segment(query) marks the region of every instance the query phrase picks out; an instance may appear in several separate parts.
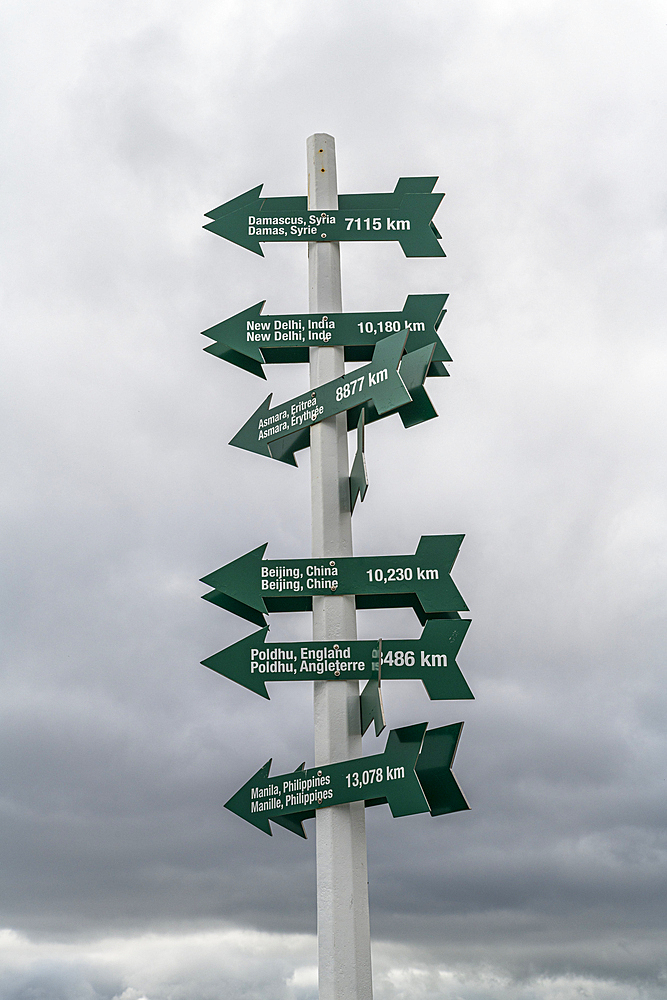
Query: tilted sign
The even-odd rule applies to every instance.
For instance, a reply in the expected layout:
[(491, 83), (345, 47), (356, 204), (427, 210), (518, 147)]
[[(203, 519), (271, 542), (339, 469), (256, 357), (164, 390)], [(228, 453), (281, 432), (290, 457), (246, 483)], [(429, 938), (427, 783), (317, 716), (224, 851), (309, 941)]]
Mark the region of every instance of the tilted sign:
[[(397, 412), (404, 427), (409, 428), (434, 418), (437, 414), (423, 385), (427, 373), (430, 367), (433, 353), (433, 345), (403, 355), (399, 364), (398, 371), (402, 381), (412, 400), (396, 410), (379, 413), (372, 400), (361, 403), (349, 400), (353, 405), (346, 410), (347, 426), (348, 431), (357, 428), (363, 410), (365, 424), (371, 423)], [(310, 426), (304, 428), (272, 441), (269, 447), (271, 457), (288, 464), (297, 465), (295, 453), (310, 446)], [(355, 373), (345, 377), (349, 385)]]
[(281, 242), (398, 241), (407, 257), (445, 257), (439, 242), (440, 236), (432, 220), (444, 194), (432, 192), (438, 177), (399, 178), (393, 193), (338, 195), (338, 209), (309, 211), (306, 196), (267, 198), (261, 196), (262, 184), (204, 214), (213, 221), (203, 227), (262, 256), (261, 242)]
[(201, 581), (214, 589), (203, 598), (259, 625), (265, 625), (264, 613), (271, 612), (311, 611), (313, 596), (355, 595), (357, 608), (370, 609), (412, 606), (423, 625), (430, 618), (450, 618), (453, 612), (468, 611), (467, 606), (452, 580), (450, 574), (464, 535), (433, 535), (421, 537), (414, 555), (266, 560), (262, 558), (268, 543), (262, 545), (234, 561), (207, 575)]
[(369, 806), (387, 803), (394, 817), (429, 812), (433, 817), (470, 808), (451, 770), (463, 723), (427, 730), (427, 722), (391, 730), (383, 753), (307, 769), (302, 765), (291, 773), (269, 776), (271, 759), (226, 803), (225, 807), (271, 836), (270, 820), (304, 837), (303, 820), (314, 817), (316, 809), (362, 800)]
[(421, 680), (432, 700), (472, 699), (473, 695), (456, 663), (456, 656), (470, 624), (469, 620), (458, 619), (428, 620), (419, 638), (404, 640), (387, 639), (340, 642), (309, 641), (301, 642), (266, 642), (268, 626), (203, 660), (204, 665), (256, 693), (268, 699), (267, 682), (280, 681), (373, 679), (381, 676), (382, 682), (409, 679)]
[(309, 347), (326, 346), (345, 346), (345, 360), (349, 362), (370, 361), (375, 343), (403, 330), (408, 335), (405, 349), (408, 353), (435, 342), (436, 346), (427, 376), (448, 376), (443, 363), (452, 360), (436, 333), (445, 312), (446, 294), (409, 295), (401, 312), (377, 312), (264, 315), (262, 311), (265, 301), (260, 302), (204, 331), (203, 335), (216, 342), (203, 350), (265, 379), (264, 364), (309, 362)]
[(429, 402), (429, 408), (425, 409), (422, 396), (409, 391), (402, 377), (403, 370), (409, 373), (408, 381), (413, 384), (417, 373), (413, 367), (413, 361), (417, 363), (420, 384), (413, 389), (423, 391), (422, 385), (432, 357), (434, 344), (402, 357), (407, 335), (403, 332), (392, 335), (375, 346), (372, 363), (313, 389), (276, 407), (270, 407), (271, 393), (229, 443), (234, 446), (296, 465), (293, 455), (303, 430), (338, 413), (356, 409), (363, 403), (371, 405), (378, 418), (408, 407), (405, 425), (431, 418), (436, 414)]

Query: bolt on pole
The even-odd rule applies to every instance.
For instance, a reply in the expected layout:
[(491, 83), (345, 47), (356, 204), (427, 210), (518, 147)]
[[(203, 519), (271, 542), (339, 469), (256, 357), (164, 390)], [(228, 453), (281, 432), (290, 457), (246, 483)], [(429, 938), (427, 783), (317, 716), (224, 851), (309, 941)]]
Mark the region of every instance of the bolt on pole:
[[(316, 824), (319, 1000), (372, 1000), (372, 989), (365, 811), (363, 801), (316, 810)], [(318, 557), (352, 556), (352, 543), (346, 413), (341, 413), (311, 427), (311, 475), (312, 555)], [(358, 681), (314, 682), (315, 766), (362, 756)], [(313, 313), (340, 313), (342, 308), (339, 242), (308, 243), (309, 312)], [(338, 209), (335, 143), (333, 136), (317, 133), (307, 140), (308, 182), (308, 211)], [(313, 597), (313, 640), (348, 641), (357, 639), (355, 596), (349, 596)], [(344, 374), (344, 347), (316, 347), (310, 349), (310, 383), (312, 389)]]

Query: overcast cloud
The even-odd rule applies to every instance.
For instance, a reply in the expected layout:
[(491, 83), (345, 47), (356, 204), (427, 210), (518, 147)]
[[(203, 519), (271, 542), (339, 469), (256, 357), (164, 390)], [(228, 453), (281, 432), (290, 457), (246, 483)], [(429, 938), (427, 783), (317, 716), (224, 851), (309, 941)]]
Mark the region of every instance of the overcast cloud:
[[(306, 556), (310, 545), (308, 454), (296, 470), (226, 445), (270, 390), (279, 402), (307, 387), (305, 366), (273, 366), (265, 383), (202, 352), (200, 331), (264, 298), (268, 313), (307, 311), (306, 246), (268, 244), (264, 260), (201, 229), (204, 212), (262, 182), (267, 196), (306, 193), (305, 138), (318, 130), (336, 136), (341, 192), (389, 191), (400, 175), (436, 175), (446, 196), (436, 217), (447, 259), (406, 259), (397, 244), (350, 244), (342, 247), (345, 310), (399, 310), (407, 294), (448, 292), (441, 337), (453, 358), (449, 377), (427, 385), (440, 418), (406, 431), (395, 416), (367, 429), (369, 493), (353, 517), (356, 554), (409, 553), (421, 534), (466, 533), (453, 575), (474, 619), (458, 659), (476, 702), (432, 703), (417, 682), (393, 682), (383, 687), (388, 726), (466, 721), (454, 770), (472, 809), (449, 817), (393, 819), (385, 806), (367, 812), (375, 987), (378, 1000), (657, 1000), (667, 994), (665, 653), (667, 505), (665, 497), (667, 8), (663, 0), (454, 0), (283, 0), (148, 0), (140, 5), (122, 0), (8, 0), (0, 48), (3, 91), (2, 366), (3, 652), (0, 697), (0, 1000), (238, 1000), (312, 1000), (316, 996), (314, 823), (305, 842), (278, 828), (270, 841), (221, 805), (270, 756), (278, 773), (312, 758), (311, 685), (272, 685), (269, 703), (206, 670), (198, 662), (251, 631), (245, 622), (200, 600), (200, 577), (267, 540), (269, 558)], [(361, 637), (418, 635), (417, 619), (409, 612), (359, 614)], [(272, 638), (306, 638), (310, 615), (273, 615)]]

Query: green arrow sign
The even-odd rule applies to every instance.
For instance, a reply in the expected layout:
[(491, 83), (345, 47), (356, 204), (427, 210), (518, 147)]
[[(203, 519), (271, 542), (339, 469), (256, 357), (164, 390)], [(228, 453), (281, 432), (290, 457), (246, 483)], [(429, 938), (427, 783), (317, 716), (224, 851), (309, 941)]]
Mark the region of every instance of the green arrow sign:
[(467, 611), (467, 607), (449, 575), (464, 536), (460, 535), (421, 536), (415, 555), (267, 560), (262, 559), (268, 542), (206, 576), (201, 581), (214, 589), (203, 598), (259, 625), (265, 625), (264, 614), (268, 612), (311, 611), (313, 596), (356, 595), (356, 607), (362, 609), (413, 607), (423, 625), (430, 618), (452, 618), (452, 612)]
[[(372, 402), (357, 404), (347, 411), (347, 428), (350, 432), (359, 426), (359, 418), (363, 409), (365, 423), (370, 424), (382, 417), (390, 416), (394, 412), (398, 412), (404, 427), (413, 427), (438, 415), (423, 385), (431, 360), (433, 345), (402, 356), (398, 369), (399, 374), (412, 399), (412, 403), (407, 403), (398, 410), (379, 414)], [(270, 447), (271, 457), (291, 465), (296, 465), (295, 452), (310, 447), (310, 428), (306, 427), (273, 442)]]
[[(409, 428), (438, 416), (423, 385), (433, 355), (433, 344), (403, 356), (400, 362), (398, 371), (403, 383), (410, 395), (412, 401), (400, 407), (397, 412), (405, 428)], [(295, 452), (310, 446), (310, 428), (306, 427), (273, 441), (270, 446), (271, 457), (288, 464), (297, 465)], [(357, 429), (362, 407), (364, 411), (366, 425), (397, 411), (379, 413), (372, 401), (356, 404), (347, 410), (347, 431)]]
[(314, 817), (316, 809), (362, 800), (369, 806), (387, 803), (394, 817), (429, 812), (434, 816), (470, 809), (451, 769), (463, 722), (427, 731), (427, 722), (390, 731), (383, 753), (309, 769), (302, 765), (293, 772), (269, 777), (270, 759), (224, 806), (271, 836), (270, 820), (304, 837), (303, 820)]
[[(270, 407), (271, 393), (229, 443), (234, 446), (296, 465), (294, 451), (301, 439), (303, 430), (309, 432), (311, 426), (336, 414), (353, 409), (359, 412), (359, 404), (370, 403), (378, 418), (413, 403), (415, 399), (408, 390), (401, 376), (403, 365), (409, 372), (414, 362), (412, 354), (401, 360), (407, 337), (406, 333), (397, 333), (376, 344), (373, 360), (370, 364), (322, 385), (276, 407)], [(425, 375), (435, 345), (413, 352), (419, 356), (419, 375)], [(426, 419), (435, 414), (432, 407)], [(281, 446), (280, 439), (287, 439)]]
[(262, 197), (260, 185), (207, 213), (212, 221), (203, 227), (262, 256), (260, 243), (268, 242), (399, 241), (407, 257), (433, 257), (445, 255), (438, 241), (441, 237), (431, 220), (445, 194), (432, 192), (438, 177), (399, 178), (393, 193), (338, 195), (338, 209), (309, 211), (306, 197), (270, 198)]
[(262, 364), (285, 363), (306, 363), (309, 359), (309, 348), (320, 346), (344, 346), (346, 362), (371, 361), (375, 343), (399, 331), (408, 331), (406, 349), (409, 353), (434, 342), (436, 346), (428, 376), (444, 376), (448, 374), (442, 363), (452, 360), (436, 333), (445, 311), (446, 294), (409, 295), (401, 312), (363, 312), (359, 313), (262, 315), (264, 300), (204, 331), (203, 335), (215, 341), (203, 350), (266, 379)]
[(265, 627), (202, 661), (203, 665), (268, 699), (266, 682), (279, 681), (378, 679), (379, 672), (383, 681), (409, 679), (422, 680), (431, 700), (468, 700), (473, 696), (456, 662), (456, 657), (470, 624), (468, 619), (428, 620), (419, 639), (403, 640), (382, 639), (381, 672), (377, 669), (380, 662), (380, 642), (376, 640), (359, 640), (339, 643), (316, 641), (266, 643), (269, 628)]

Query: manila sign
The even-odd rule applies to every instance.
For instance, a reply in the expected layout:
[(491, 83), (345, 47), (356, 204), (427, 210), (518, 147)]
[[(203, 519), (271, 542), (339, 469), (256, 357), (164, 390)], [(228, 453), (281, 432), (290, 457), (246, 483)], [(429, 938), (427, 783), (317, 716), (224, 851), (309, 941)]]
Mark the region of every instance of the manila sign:
[(225, 807), (271, 836), (270, 820), (305, 838), (302, 822), (314, 816), (316, 809), (362, 800), (369, 806), (387, 803), (394, 817), (430, 812), (432, 817), (469, 809), (468, 804), (451, 770), (463, 723), (428, 730), (426, 722), (390, 731), (383, 753), (307, 769), (302, 765), (291, 773), (269, 776), (271, 759), (226, 803)]

